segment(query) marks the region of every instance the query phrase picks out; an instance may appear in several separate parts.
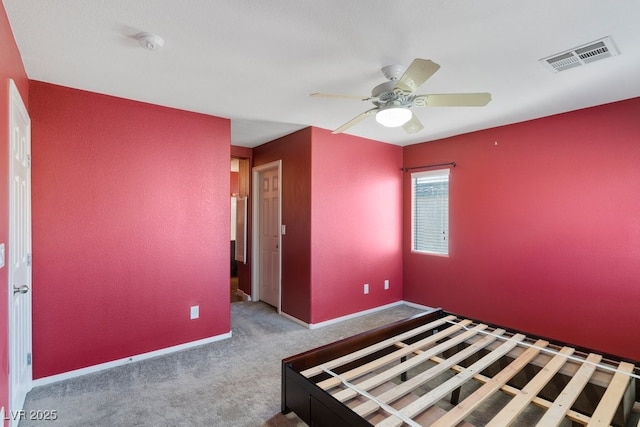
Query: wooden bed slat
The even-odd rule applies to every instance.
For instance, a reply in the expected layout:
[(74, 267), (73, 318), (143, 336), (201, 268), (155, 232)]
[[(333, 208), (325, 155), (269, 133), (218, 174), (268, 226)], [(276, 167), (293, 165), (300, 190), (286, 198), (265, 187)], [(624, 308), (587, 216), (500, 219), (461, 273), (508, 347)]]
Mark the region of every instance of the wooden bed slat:
[[(589, 417), (573, 410), (569, 410), (567, 413), (567, 418), (580, 424), (586, 425), (590, 419)], [(548, 408), (552, 406), (552, 402), (549, 401), (540, 397), (535, 397), (532, 402), (535, 405), (546, 410)], [(507, 384), (500, 389), (505, 393), (514, 397), (520, 390)], [(491, 380), (491, 378), (480, 374), (475, 374), (474, 380), (485, 383)], [(451, 369), (457, 372), (462, 372), (465, 368), (462, 366), (451, 366)], [(437, 356), (431, 359), (437, 363), (439, 363), (443, 360)]]
[(447, 412), (444, 416), (437, 420), (431, 427), (440, 427), (455, 426), (460, 422), (480, 405), (495, 392), (499, 390), (512, 378), (519, 372), (539, 353), (541, 348), (546, 346), (546, 341), (540, 340), (534, 346), (529, 348), (517, 358), (513, 360), (510, 364), (490, 379), (482, 386), (453, 408)]
[(563, 347), (558, 354), (557, 354), (538, 372), (506, 406), (487, 424), (487, 427), (498, 427), (509, 426), (552, 378), (567, 360), (567, 358), (576, 350), (569, 347)]
[(541, 427), (558, 426), (565, 417), (567, 413), (573, 405), (593, 374), (596, 368), (596, 364), (600, 363), (602, 356), (591, 352), (586, 359), (587, 363), (583, 363), (579, 369), (553, 403), (545, 413), (536, 426)]
[(339, 358), (326, 362), (314, 367), (312, 367), (300, 372), (304, 376), (308, 378), (320, 374), (326, 369), (331, 370), (337, 366), (343, 365), (368, 355), (392, 345), (396, 342), (405, 340), (419, 334), (438, 327), (457, 318), (453, 315), (449, 315), (422, 326), (403, 333), (357, 351), (348, 354)]
[[(431, 368), (400, 384), (382, 394), (376, 397), (378, 400), (388, 404), (392, 403), (398, 399), (414, 390), (435, 377), (448, 370), (453, 366), (461, 362), (496, 340), (498, 336), (504, 334), (506, 330), (496, 330), (492, 335), (488, 335), (468, 347), (446, 359), (444, 359), (439, 363)], [(374, 412), (380, 408), (378, 404), (374, 401), (368, 401), (354, 408), (355, 412), (362, 416), (366, 416)]]
[(621, 362), (618, 367), (618, 371), (614, 375), (602, 398), (591, 417), (591, 421), (587, 425), (588, 427), (597, 426), (609, 426), (621, 401), (625, 393), (631, 377), (629, 375), (634, 371), (634, 365), (627, 362)]
[[(540, 406), (543, 413), (536, 417), (536, 427), (556, 427), (572, 420), (574, 425), (599, 426), (640, 426), (637, 376), (633, 374), (639, 362), (614, 362), (597, 353), (580, 353), (579, 357), (573, 357), (574, 348), (554, 346), (552, 351), (542, 350), (550, 344), (542, 338), (534, 344), (523, 334), (490, 328), (485, 324), (444, 312), (440, 309), (426, 316), (418, 316), (282, 360), (283, 378), (282, 411), (293, 410), (310, 424), (389, 427), (428, 425), (432, 427), (473, 427), (464, 420), (488, 402), (493, 406), (497, 401), (488, 400), (500, 391), (512, 397), (493, 417), (486, 427), (517, 425), (522, 421), (522, 411), (532, 405)], [(460, 392), (471, 379), (480, 382), (464, 400), (458, 402)], [(430, 389), (425, 384), (443, 374), (442, 383)], [(453, 408), (446, 410), (441, 405), (451, 392)], [(492, 373), (482, 374), (490, 366)], [(408, 370), (413, 377), (407, 379)]]
[[(343, 373), (340, 374), (340, 377), (345, 380), (350, 381), (376, 369), (410, 354), (417, 350), (430, 345), (438, 341), (447, 337), (472, 323), (470, 320), (465, 320), (444, 330), (384, 356)], [(340, 379), (332, 377), (326, 380), (318, 382), (317, 385), (324, 390), (327, 390), (337, 386), (341, 383)]]
[[(471, 365), (463, 371), (427, 393), (414, 402), (402, 409), (400, 413), (408, 417), (412, 417), (420, 413), (449, 393), (461, 386), (477, 374), (485, 369), (512, 349), (520, 342), (525, 339), (525, 335), (521, 334), (516, 334), (509, 340)], [(394, 416), (391, 416), (375, 426), (384, 427), (396, 427), (402, 425), (402, 420)]]
[[(606, 370), (601, 370), (597, 369), (594, 373), (589, 382), (592, 384), (602, 388), (606, 388), (610, 382), (612, 373)], [(571, 357), (563, 366), (558, 373), (569, 377), (573, 377), (583, 363), (579, 360), (575, 362)], [(542, 367), (554, 356), (551, 354), (546, 352), (542, 352), (531, 361), (532, 366)], [(513, 359), (517, 358), (520, 354), (526, 350), (526, 346), (518, 346), (511, 351), (507, 356)], [(582, 360), (588, 355), (584, 352)]]
[[(418, 350), (416, 356), (368, 379), (357, 384), (358, 389), (366, 391), (370, 390), (396, 377), (414, 367), (426, 362), (432, 357), (445, 351), (456, 345), (461, 343), (488, 327), (488, 325), (480, 324), (470, 330), (455, 336), (427, 350), (422, 351)], [(345, 389), (333, 394), (333, 397), (342, 402), (350, 399), (354, 397), (358, 394), (355, 390), (349, 389)]]

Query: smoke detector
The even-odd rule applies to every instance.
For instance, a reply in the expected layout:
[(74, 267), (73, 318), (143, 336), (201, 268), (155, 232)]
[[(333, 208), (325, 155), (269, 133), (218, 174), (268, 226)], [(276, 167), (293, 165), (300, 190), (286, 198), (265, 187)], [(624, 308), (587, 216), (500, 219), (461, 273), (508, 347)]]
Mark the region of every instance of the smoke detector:
[(142, 47), (148, 50), (156, 51), (162, 48), (164, 44), (164, 40), (158, 35), (146, 32), (136, 34), (136, 38), (139, 42)]
[(569, 69), (577, 67), (606, 58), (613, 56), (617, 56), (618, 52), (611, 38), (606, 36), (605, 38), (580, 46), (576, 48), (547, 57), (540, 60), (543, 65), (555, 72), (563, 71)]

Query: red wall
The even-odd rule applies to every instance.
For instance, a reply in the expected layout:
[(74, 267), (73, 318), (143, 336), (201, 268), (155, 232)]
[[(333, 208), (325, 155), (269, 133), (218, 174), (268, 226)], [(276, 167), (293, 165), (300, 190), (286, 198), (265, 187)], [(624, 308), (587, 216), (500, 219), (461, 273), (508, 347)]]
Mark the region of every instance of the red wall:
[[(312, 311), (311, 322), (316, 323), (402, 300), (402, 171), (402, 149), (397, 146), (373, 141), (344, 134), (333, 135), (327, 130), (313, 128), (312, 161), (311, 245), (312, 273), (311, 295)], [(362, 288), (365, 283), (369, 283), (370, 293), (365, 295)], [(390, 280), (390, 290), (384, 290), (384, 279)]]
[(231, 155), (232, 157), (241, 158), (245, 158), (249, 159), (252, 158), (253, 154), (253, 150), (252, 149), (248, 147), (236, 146), (232, 145), (231, 148)]
[[(282, 239), (282, 311), (308, 323), (317, 323), (400, 300), (402, 296), (401, 206), (402, 190), (401, 164), (402, 148), (346, 135), (333, 135), (328, 131), (316, 128), (308, 128), (255, 148), (253, 157), (255, 166), (282, 159), (282, 219), (288, 230)], [(391, 290), (383, 291), (384, 279), (390, 279)], [(363, 283), (370, 283), (370, 294), (363, 295)]]
[[(6, 260), (12, 248), (8, 247), (8, 225), (9, 219), (8, 202), (9, 198), (8, 191), (8, 154), (9, 150), (8, 139), (9, 131), (8, 127), (9, 79), (14, 79), (25, 105), (29, 108), (28, 97), (28, 79), (7, 18), (3, 3), (0, 8), (0, 242), (5, 244), (6, 251), (5, 258)], [(15, 408), (8, 408), (8, 361), (9, 357), (7, 345), (8, 341), (8, 295), (6, 291), (8, 284), (8, 270), (6, 267), (0, 270), (0, 289), (4, 290), (0, 295), (0, 403), (6, 410)]]
[(282, 202), (282, 223), (286, 225), (286, 234), (282, 236), (281, 307), (282, 311), (307, 323), (311, 321), (310, 309), (311, 299), (310, 291), (311, 261), (311, 128), (307, 128), (254, 148), (253, 153), (253, 165), (258, 166), (282, 159)]
[[(230, 156), (230, 129), (229, 120), (110, 97), (38, 82), (30, 82), (33, 165), (33, 315), (34, 379), (226, 333), (230, 330), (229, 292)], [(188, 319), (191, 305), (200, 305), (200, 319)]]
[(404, 295), (406, 300), (432, 306), (441, 306), (451, 311), (626, 357), (640, 359), (640, 342), (631, 336), (639, 329), (640, 271), (640, 98), (403, 148), (404, 166), (408, 167), (451, 161), (457, 162), (450, 179), (450, 257), (437, 257), (410, 253), (410, 173), (404, 178)]

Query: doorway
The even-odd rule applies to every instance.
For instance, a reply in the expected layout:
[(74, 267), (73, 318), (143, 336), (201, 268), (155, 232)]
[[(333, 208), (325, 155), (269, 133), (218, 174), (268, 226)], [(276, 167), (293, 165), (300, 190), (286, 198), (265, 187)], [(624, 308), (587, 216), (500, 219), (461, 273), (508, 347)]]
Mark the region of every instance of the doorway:
[(281, 211), (281, 174), (282, 164), (280, 160), (253, 168), (252, 182), (253, 186), (253, 235), (252, 296), (255, 301), (261, 300), (277, 309), (279, 314), (281, 310), (281, 230), (282, 226)]
[(231, 204), (231, 234), (230, 257), (231, 261), (230, 268), (231, 272), (230, 277), (230, 284), (231, 302), (238, 302), (243, 300), (237, 293), (239, 287), (238, 268), (238, 261), (236, 257), (237, 231), (237, 201), (239, 197), (239, 159), (235, 158), (231, 158), (231, 173), (230, 182)]
[(250, 169), (250, 158), (231, 157), (231, 177), (230, 181), (231, 193), (231, 245), (230, 249), (231, 271), (230, 283), (231, 293), (231, 303), (250, 300), (250, 273), (248, 263), (249, 261), (247, 252), (247, 248), (249, 243), (247, 238), (248, 224), (247, 225), (248, 217), (247, 213), (249, 193)]

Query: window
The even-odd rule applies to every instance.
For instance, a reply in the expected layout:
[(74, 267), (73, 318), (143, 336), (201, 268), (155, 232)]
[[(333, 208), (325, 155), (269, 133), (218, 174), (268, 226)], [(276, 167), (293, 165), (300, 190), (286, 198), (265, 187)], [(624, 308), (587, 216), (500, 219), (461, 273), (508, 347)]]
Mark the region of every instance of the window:
[(444, 255), (448, 255), (449, 249), (449, 169), (412, 173), (412, 251), (417, 252)]

